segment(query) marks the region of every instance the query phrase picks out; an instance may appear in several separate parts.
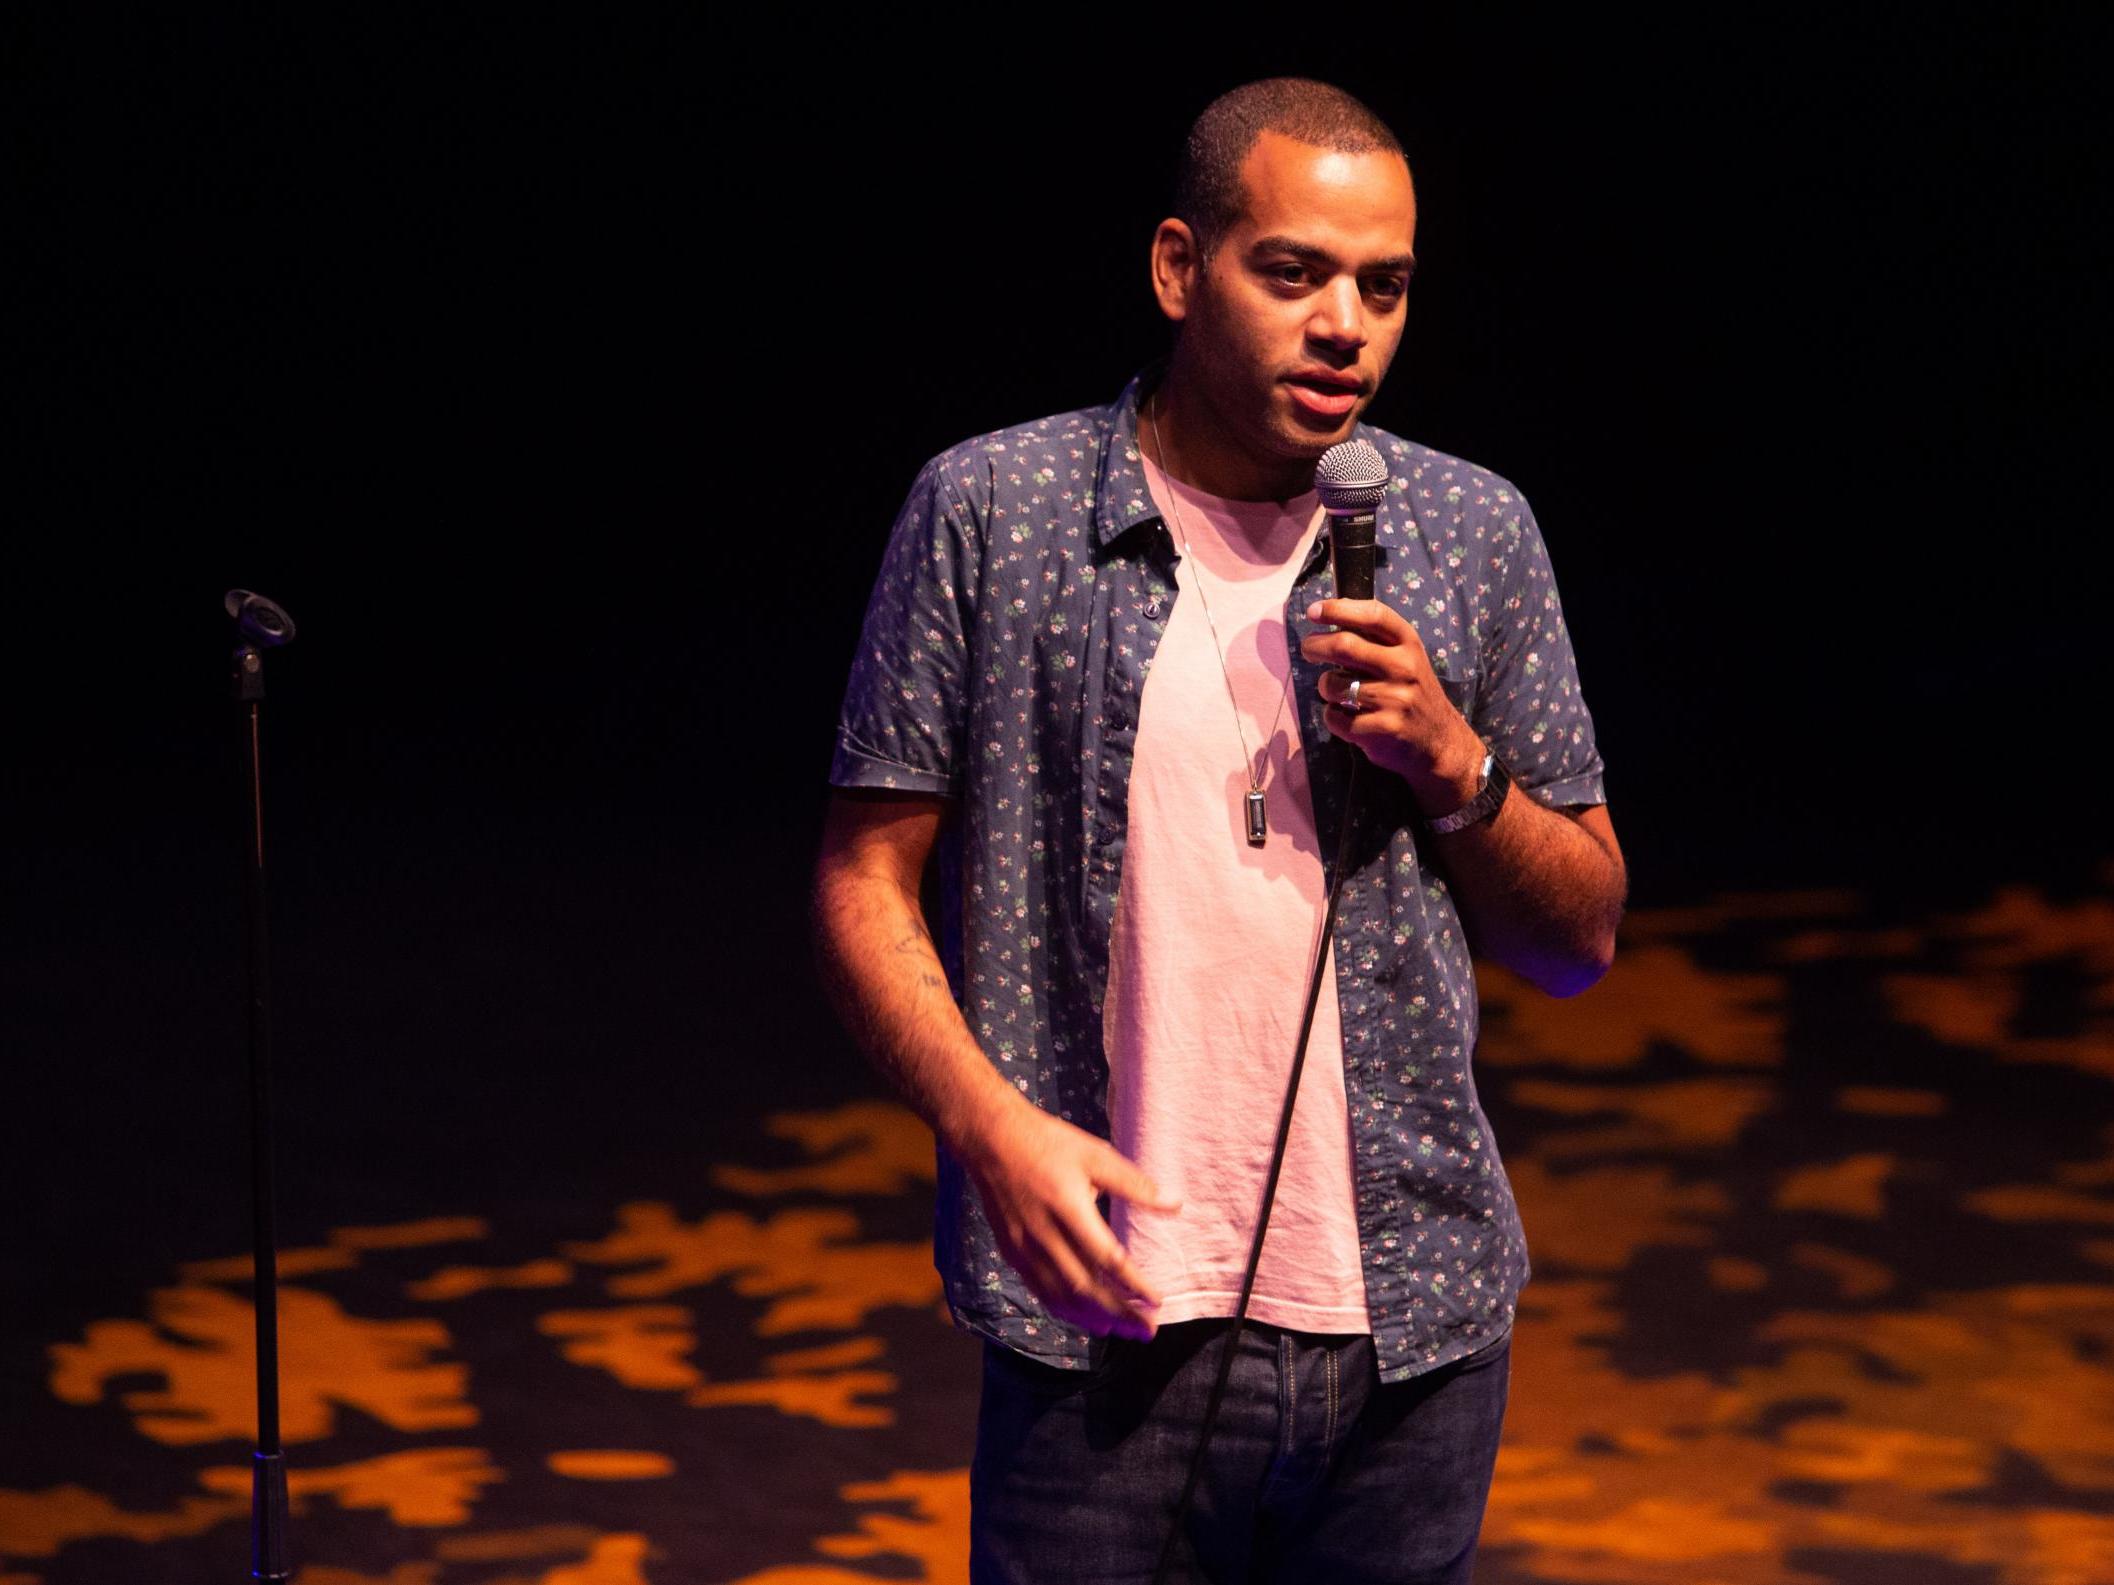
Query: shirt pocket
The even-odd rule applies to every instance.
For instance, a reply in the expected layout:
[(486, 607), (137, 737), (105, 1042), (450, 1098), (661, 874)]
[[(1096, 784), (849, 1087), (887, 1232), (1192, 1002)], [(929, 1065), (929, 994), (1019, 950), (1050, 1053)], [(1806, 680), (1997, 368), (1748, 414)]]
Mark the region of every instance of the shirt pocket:
[(1475, 726), (1475, 703), (1480, 684), (1480, 674), (1473, 670), (1451, 675), (1438, 675), (1438, 681), (1447, 699), (1471, 726)]

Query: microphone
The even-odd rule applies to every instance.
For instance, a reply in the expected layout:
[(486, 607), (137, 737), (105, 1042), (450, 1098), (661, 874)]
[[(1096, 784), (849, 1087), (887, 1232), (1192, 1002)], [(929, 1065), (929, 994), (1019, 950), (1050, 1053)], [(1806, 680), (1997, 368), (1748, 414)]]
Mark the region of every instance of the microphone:
[(1387, 468), (1377, 449), (1369, 441), (1357, 439), (1329, 447), (1317, 465), (1315, 486), (1330, 521), (1335, 588), (1337, 598), (1369, 600), (1375, 598), (1375, 511), (1388, 486)]
[(230, 618), (234, 619), (246, 641), (261, 647), (272, 647), (291, 642), (295, 636), (294, 621), (285, 609), (265, 596), (243, 589), (228, 590), (224, 598), (224, 608)]

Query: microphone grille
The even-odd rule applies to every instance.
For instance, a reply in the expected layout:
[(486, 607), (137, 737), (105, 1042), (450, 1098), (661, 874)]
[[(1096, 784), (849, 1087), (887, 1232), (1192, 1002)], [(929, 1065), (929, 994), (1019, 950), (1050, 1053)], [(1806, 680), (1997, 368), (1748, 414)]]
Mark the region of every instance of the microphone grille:
[(1385, 464), (1376, 447), (1365, 439), (1354, 439), (1331, 447), (1321, 457), (1316, 470), (1315, 486), (1326, 508), (1334, 510), (1362, 509), (1377, 505), (1388, 489), (1388, 476)]

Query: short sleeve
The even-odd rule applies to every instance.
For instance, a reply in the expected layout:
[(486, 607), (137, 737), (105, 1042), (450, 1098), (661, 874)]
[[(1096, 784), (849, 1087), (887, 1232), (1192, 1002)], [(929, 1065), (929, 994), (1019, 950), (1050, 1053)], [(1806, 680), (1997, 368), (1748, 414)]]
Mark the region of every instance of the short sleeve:
[(1514, 491), (1506, 515), (1492, 539), (1502, 564), (1491, 568), (1493, 593), (1479, 647), (1482, 658), (1474, 724), (1520, 787), (1546, 806), (1604, 804), (1603, 764), (1580, 687), (1576, 661), (1544, 543), (1529, 505)]
[(966, 735), (968, 649), (980, 567), (980, 536), (971, 515), (936, 458), (921, 471), (896, 519), (868, 605), (842, 705), (829, 780), (834, 785), (952, 794), (960, 793), (961, 747)]

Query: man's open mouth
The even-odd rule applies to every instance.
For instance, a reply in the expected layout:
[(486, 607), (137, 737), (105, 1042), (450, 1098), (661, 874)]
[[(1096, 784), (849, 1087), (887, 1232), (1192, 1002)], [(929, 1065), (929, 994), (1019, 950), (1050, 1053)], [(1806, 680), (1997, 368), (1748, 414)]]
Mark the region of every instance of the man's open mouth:
[(1305, 372), (1285, 378), (1297, 405), (1317, 416), (1333, 418), (1340, 417), (1355, 407), (1362, 393), (1362, 382), (1351, 376)]

